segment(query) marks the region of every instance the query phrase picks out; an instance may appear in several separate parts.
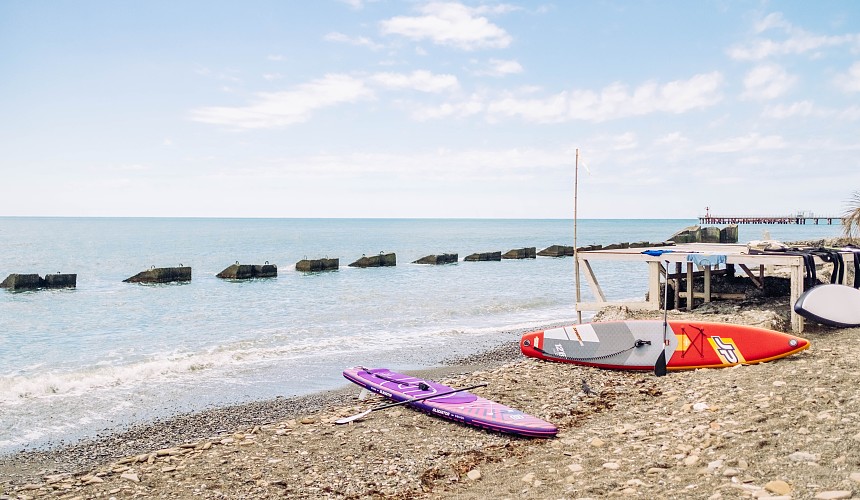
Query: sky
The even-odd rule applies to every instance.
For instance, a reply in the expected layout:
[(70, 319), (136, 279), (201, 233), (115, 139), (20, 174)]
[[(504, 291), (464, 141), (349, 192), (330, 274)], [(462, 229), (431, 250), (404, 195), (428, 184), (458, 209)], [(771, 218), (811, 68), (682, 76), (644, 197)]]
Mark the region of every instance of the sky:
[(0, 216), (558, 218), (615, 218), (693, 218), (703, 215), (785, 215), (801, 211), (839, 217), (860, 187), (860, 3), (854, 0), (802, 1), (667, 0), (445, 1), (367, 0), (141, 1), (119, 0), (0, 0)]

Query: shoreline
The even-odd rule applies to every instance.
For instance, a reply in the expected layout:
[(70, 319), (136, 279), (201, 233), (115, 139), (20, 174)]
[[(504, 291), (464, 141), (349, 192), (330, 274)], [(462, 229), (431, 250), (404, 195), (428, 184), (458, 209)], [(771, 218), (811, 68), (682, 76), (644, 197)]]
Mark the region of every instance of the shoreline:
[[(75, 474), (112, 460), (174, 445), (218, 435), (228, 435), (243, 426), (260, 426), (283, 420), (294, 419), (335, 407), (343, 407), (355, 402), (360, 388), (344, 379), (344, 384), (338, 388), (298, 396), (284, 397), (216, 407), (140, 422), (101, 432), (92, 437), (85, 437), (69, 443), (52, 443), (36, 449), (15, 451), (0, 455), (0, 477), (12, 484), (31, 483), (44, 476), (59, 474)], [(442, 378), (494, 367), (522, 358), (517, 342), (507, 342), (493, 348), (458, 358), (444, 359), (437, 366), (415, 370), (402, 370), (406, 373), (427, 378)], [(540, 327), (501, 332), (500, 335), (516, 335), (551, 327)]]
[[(555, 439), (532, 439), (479, 430), (401, 407), (376, 413), (346, 425), (334, 426), (334, 421), (385, 401), (379, 395), (358, 402), (356, 386), (282, 402), (293, 412), (276, 417), (260, 407), (261, 425), (245, 420), (198, 439), (177, 439), (163, 446), (155, 439), (138, 454), (106, 448), (122, 458), (85, 457), (92, 465), (66, 474), (48, 462), (0, 460), (0, 500), (33, 496), (64, 498), (170, 498), (199, 496), (205, 498), (459, 498), (576, 498), (631, 497), (716, 499), (731, 498), (856, 498), (860, 493), (860, 395), (856, 388), (860, 383), (860, 328), (836, 329), (812, 326), (802, 335), (813, 343), (809, 349), (788, 357), (755, 365), (673, 372), (662, 378), (646, 372), (613, 371), (525, 358), (507, 345), (490, 357), (410, 372), (451, 385), (493, 382), (476, 393), (556, 424), (560, 431)], [(94, 450), (65, 448), (41, 457), (70, 461), (72, 454), (86, 455)], [(671, 319), (721, 320), (723, 313), (689, 314), (670, 311)], [(175, 420), (161, 423), (171, 433), (170, 425), (190, 425)], [(734, 314), (737, 323), (750, 318)], [(586, 394), (580, 389), (586, 383), (592, 389)]]

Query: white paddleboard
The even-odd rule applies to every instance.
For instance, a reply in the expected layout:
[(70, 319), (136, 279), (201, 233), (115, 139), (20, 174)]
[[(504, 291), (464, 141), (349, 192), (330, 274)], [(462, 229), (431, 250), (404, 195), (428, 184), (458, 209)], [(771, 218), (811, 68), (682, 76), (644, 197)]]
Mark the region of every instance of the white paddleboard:
[(860, 326), (860, 290), (842, 284), (823, 284), (811, 288), (803, 293), (794, 305), (794, 311), (804, 317), (825, 325), (840, 327), (851, 327)]

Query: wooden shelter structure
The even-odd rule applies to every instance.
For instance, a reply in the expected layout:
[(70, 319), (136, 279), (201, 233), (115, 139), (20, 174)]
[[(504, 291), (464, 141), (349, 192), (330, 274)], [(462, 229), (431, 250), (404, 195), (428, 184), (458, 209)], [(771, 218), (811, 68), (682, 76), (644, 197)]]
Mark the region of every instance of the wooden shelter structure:
[[(804, 318), (793, 311), (793, 305), (804, 291), (804, 262), (802, 256), (785, 254), (748, 254), (746, 244), (733, 244), (688, 243), (669, 247), (637, 248), (581, 251), (576, 254), (577, 261), (596, 301), (584, 303), (577, 298), (576, 311), (596, 311), (609, 306), (623, 306), (633, 309), (660, 310), (662, 293), (661, 278), (674, 280), (675, 305), (679, 298), (686, 298), (687, 308), (691, 307), (695, 299), (703, 299), (706, 303), (716, 298), (729, 299), (740, 299), (744, 297), (731, 294), (716, 294), (711, 291), (712, 266), (705, 266), (697, 271), (693, 262), (688, 261), (688, 256), (725, 255), (725, 266), (734, 266), (741, 269), (757, 287), (763, 287), (765, 273), (768, 266), (787, 266), (790, 270), (790, 307), (791, 332), (800, 333), (804, 330)], [(647, 298), (642, 301), (608, 301), (595, 274), (592, 264), (599, 261), (611, 261), (642, 262), (647, 264), (649, 273)], [(695, 292), (692, 284), (700, 276), (704, 281), (704, 292)], [(686, 277), (687, 290), (680, 290), (680, 281)], [(651, 255), (645, 251), (651, 251), (660, 255)], [(675, 268), (674, 274), (670, 270), (673, 264)], [(816, 256), (817, 262), (822, 263)]]

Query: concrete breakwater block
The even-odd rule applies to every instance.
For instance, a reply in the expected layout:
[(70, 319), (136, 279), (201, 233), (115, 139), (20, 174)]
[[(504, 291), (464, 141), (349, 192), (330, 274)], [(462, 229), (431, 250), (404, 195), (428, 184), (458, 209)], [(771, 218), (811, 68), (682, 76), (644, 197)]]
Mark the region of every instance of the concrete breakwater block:
[(350, 267), (357, 267), (361, 268), (374, 267), (389, 267), (396, 266), (396, 253), (391, 253), (387, 254), (379, 253), (381, 254), (369, 257), (363, 255), (360, 259), (348, 265)]
[(536, 247), (528, 247), (526, 248), (518, 249), (514, 249), (510, 250), (502, 255), (502, 259), (532, 259), (536, 258)]
[(46, 288), (76, 288), (76, 274), (65, 274), (57, 273), (55, 274), (46, 274), (43, 281)]
[(229, 266), (215, 276), (223, 279), (241, 279), (264, 278), (277, 277), (277, 265), (268, 264), (268, 260), (264, 265), (241, 265), (237, 263)]
[(44, 280), (37, 274), (11, 274), (0, 283), (0, 287), (12, 290), (19, 290), (40, 288), (44, 286)]
[(7, 288), (13, 290), (30, 290), (42, 288), (76, 288), (76, 274), (65, 274), (57, 273), (46, 275), (44, 279), (37, 274), (11, 274), (0, 283), (0, 288)]
[(722, 229), (715, 227), (702, 227), (698, 225), (694, 225), (683, 229), (677, 232), (668, 239), (677, 243), (737, 243), (738, 237), (738, 225), (730, 225)]
[(303, 272), (316, 272), (339, 269), (339, 259), (335, 258), (331, 259), (327, 258), (321, 259), (303, 259), (295, 264), (296, 271)]
[(132, 283), (164, 283), (173, 282), (190, 281), (192, 276), (192, 267), (187, 267), (154, 268), (144, 271), (122, 281)]
[(574, 252), (574, 246), (552, 245), (536, 253), (538, 256), (557, 257), (569, 256), (573, 256)]
[(720, 230), (719, 243), (738, 243), (739, 233), (738, 227), (737, 223), (732, 225), (729, 225)]
[(469, 255), (464, 258), (464, 261), (500, 261), (502, 256), (500, 251), (495, 252), (475, 253)]
[(413, 261), (413, 264), (425, 264), (438, 265), (443, 264), (454, 263), (458, 262), (458, 253), (452, 254), (429, 255), (417, 260)]

